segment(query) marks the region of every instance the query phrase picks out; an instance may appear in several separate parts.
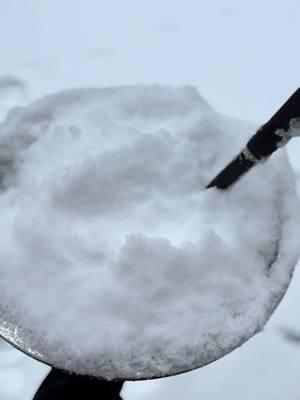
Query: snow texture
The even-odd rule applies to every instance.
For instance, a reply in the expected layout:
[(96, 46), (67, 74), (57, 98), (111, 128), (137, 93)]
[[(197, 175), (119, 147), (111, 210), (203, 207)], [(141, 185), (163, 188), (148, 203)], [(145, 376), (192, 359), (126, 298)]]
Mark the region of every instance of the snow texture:
[(262, 329), (287, 288), (298, 256), (297, 238), (299, 222), (299, 209), (294, 187), (294, 178), (284, 150), (280, 150), (266, 163), (258, 166), (228, 191), (204, 190), (205, 186), (243, 147), (253, 131), (252, 126), (220, 116), (190, 87), (175, 88), (154, 86), (136, 86), (119, 88), (72, 90), (47, 97), (29, 106), (12, 111), (0, 128), (0, 212), (1, 334), (29, 353), (56, 367), (109, 379), (138, 379), (164, 376), (178, 373), (207, 364), (226, 354)]

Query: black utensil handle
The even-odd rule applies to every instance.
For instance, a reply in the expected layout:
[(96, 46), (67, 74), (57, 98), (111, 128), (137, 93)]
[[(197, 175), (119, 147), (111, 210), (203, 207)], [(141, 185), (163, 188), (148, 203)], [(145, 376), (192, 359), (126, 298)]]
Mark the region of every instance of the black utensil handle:
[(300, 87), (275, 114), (267, 123), (262, 126), (248, 142), (244, 150), (227, 165), (207, 186), (207, 188), (216, 187), (219, 189), (227, 189), (232, 185), (255, 165), (260, 162), (264, 161), (268, 158), (279, 148), (283, 146), (294, 136), (300, 135), (300, 123)]

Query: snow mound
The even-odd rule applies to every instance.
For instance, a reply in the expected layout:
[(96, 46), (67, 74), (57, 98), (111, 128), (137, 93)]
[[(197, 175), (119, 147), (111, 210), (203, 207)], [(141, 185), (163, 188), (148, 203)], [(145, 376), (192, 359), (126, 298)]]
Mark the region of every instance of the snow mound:
[(204, 365), (226, 354), (262, 329), (287, 288), (298, 256), (297, 235), (299, 209), (294, 189), (294, 178), (284, 150), (280, 150), (270, 161), (257, 167), (228, 191), (204, 190), (205, 186), (243, 146), (253, 131), (253, 126), (218, 115), (191, 87), (175, 88), (152, 86), (130, 87), (66, 91), (43, 99), (27, 107), (14, 110), (0, 127), (0, 248), (1, 334), (24, 351), (45, 362), (60, 368), (109, 379), (139, 379), (171, 375)]

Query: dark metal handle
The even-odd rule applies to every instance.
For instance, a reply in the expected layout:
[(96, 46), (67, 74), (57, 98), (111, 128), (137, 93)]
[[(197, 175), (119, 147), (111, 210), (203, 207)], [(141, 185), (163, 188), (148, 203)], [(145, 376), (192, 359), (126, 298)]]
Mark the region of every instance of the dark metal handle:
[(249, 141), (243, 151), (228, 164), (207, 186), (207, 188), (216, 187), (219, 189), (227, 189), (232, 185), (254, 166), (258, 163), (266, 160), (279, 148), (283, 146), (294, 136), (300, 135), (300, 130), (296, 130), (300, 127), (300, 87), (275, 114), (267, 123), (263, 125)]

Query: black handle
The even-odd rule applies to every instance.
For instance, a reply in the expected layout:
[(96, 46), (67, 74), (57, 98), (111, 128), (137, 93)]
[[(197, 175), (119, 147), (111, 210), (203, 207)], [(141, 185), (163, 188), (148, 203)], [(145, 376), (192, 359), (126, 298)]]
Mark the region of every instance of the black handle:
[(296, 134), (293, 128), (300, 128), (300, 87), (275, 114), (267, 123), (262, 126), (248, 142), (244, 150), (227, 165), (207, 186), (207, 188), (216, 187), (219, 189), (227, 189), (232, 185), (243, 175), (259, 162), (264, 161), (268, 158), (279, 148), (283, 146), (294, 136), (300, 135), (300, 130)]

